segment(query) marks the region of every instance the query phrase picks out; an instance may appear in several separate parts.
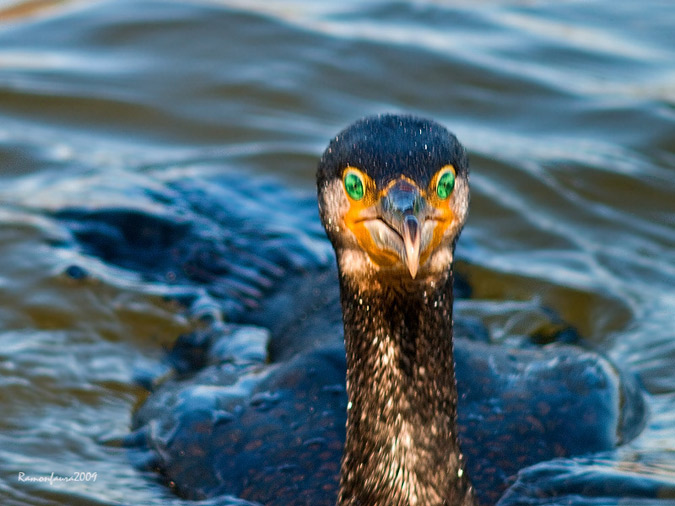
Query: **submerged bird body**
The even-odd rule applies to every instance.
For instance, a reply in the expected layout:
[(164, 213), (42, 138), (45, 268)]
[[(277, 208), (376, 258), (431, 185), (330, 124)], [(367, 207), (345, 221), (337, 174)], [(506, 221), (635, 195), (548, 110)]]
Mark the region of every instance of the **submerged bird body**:
[[(185, 278), (228, 301), (249, 300), (253, 275), (242, 267), (267, 273), (256, 303), (230, 311), (228, 325), (213, 323), (208, 331), (197, 332), (181, 339), (172, 354), (174, 377), (157, 386), (134, 417), (135, 432), (126, 443), (139, 450), (140, 465), (159, 470), (180, 495), (193, 499), (223, 497), (223, 504), (236, 504), (232, 498), (267, 505), (447, 505), (494, 504), (520, 469), (546, 459), (609, 450), (640, 423), (639, 397), (601, 356), (568, 346), (510, 350), (471, 339), (467, 325), (458, 325), (462, 335), (453, 340), (453, 259), (455, 242), (466, 218), (468, 203), (468, 167), (463, 148), (452, 135), (436, 123), (409, 117), (385, 116), (358, 121), (333, 140), (321, 159), (317, 178), (321, 219), (336, 253), (337, 265), (306, 259), (320, 257), (321, 239), (311, 239), (316, 223), (298, 218), (298, 209), (286, 213), (277, 193), (279, 221), (268, 222), (267, 206), (253, 219), (255, 225), (232, 232), (236, 240), (211, 248), (229, 261), (229, 269), (211, 269), (200, 260), (200, 278)], [(213, 236), (187, 236), (183, 242), (187, 251), (208, 249)], [(223, 222), (236, 223), (239, 195), (224, 202)], [(279, 247), (280, 238), (294, 218), (297, 224), (284, 249)], [(171, 272), (190, 272), (175, 252)], [(198, 191), (193, 210), (203, 206), (205, 191)], [(92, 238), (90, 228), (80, 237), (84, 244)], [(210, 207), (203, 216), (215, 216)], [(193, 254), (184, 256), (192, 266)]]

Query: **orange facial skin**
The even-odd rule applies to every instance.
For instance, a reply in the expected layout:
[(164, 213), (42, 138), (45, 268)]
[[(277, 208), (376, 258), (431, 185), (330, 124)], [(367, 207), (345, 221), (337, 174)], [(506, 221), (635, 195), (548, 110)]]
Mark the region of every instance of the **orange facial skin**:
[(364, 196), (361, 200), (356, 200), (351, 197), (345, 192), (351, 206), (344, 217), (345, 225), (354, 235), (360, 247), (367, 252), (372, 261), (377, 265), (384, 267), (390, 267), (400, 262), (399, 256), (395, 252), (380, 248), (375, 242), (370, 232), (365, 225), (367, 218), (363, 216), (376, 205), (381, 196), (381, 192), (378, 192), (374, 181), (366, 174), (354, 167), (348, 166), (343, 173), (343, 182), (345, 176), (348, 172), (352, 171), (360, 175), (364, 184)]
[[(397, 252), (387, 248), (383, 248), (373, 237), (366, 225), (367, 220), (378, 219), (377, 208), (379, 202), (397, 181), (393, 181), (385, 189), (378, 190), (374, 181), (366, 174), (355, 167), (349, 165), (343, 172), (343, 182), (346, 175), (350, 172), (360, 175), (364, 188), (364, 197), (358, 200), (354, 199), (345, 191), (350, 206), (344, 217), (345, 226), (353, 233), (360, 247), (366, 252), (373, 263), (381, 267), (389, 268), (398, 265), (402, 265), (406, 262)], [(432, 220), (434, 224), (431, 240), (426, 244), (422, 244), (422, 249), (420, 253), (420, 265), (424, 265), (432, 253), (442, 242), (446, 228), (451, 224), (454, 218), (454, 214), (451, 208), (452, 194), (447, 199), (442, 199), (438, 196), (436, 188), (440, 175), (448, 169), (452, 170), (454, 175), (455, 169), (450, 165), (446, 165), (437, 172), (432, 179), (427, 190), (419, 188), (413, 180), (404, 176), (400, 177), (417, 188), (422, 198), (426, 199), (431, 211), (429, 216), (423, 216), (419, 217), (421, 225), (427, 220)]]
[(450, 169), (456, 178), (456, 169), (451, 165), (446, 165), (436, 172), (429, 185), (428, 198), (428, 202), (435, 211), (435, 217), (436, 223), (431, 240), (421, 253), (420, 264), (423, 265), (428, 259), (430, 255), (440, 244), (449, 225), (454, 221), (455, 217), (451, 207), (451, 203), (453, 199), (453, 193), (447, 199), (442, 199), (437, 195), (436, 188), (439, 179), (443, 172)]

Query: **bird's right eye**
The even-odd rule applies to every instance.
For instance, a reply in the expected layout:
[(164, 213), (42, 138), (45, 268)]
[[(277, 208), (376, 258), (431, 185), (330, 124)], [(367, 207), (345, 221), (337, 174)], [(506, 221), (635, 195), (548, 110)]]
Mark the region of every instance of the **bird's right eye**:
[(364, 197), (365, 189), (364, 184), (363, 177), (355, 171), (350, 170), (345, 173), (344, 180), (343, 178), (345, 190), (348, 196), (352, 199), (357, 201), (362, 199)]

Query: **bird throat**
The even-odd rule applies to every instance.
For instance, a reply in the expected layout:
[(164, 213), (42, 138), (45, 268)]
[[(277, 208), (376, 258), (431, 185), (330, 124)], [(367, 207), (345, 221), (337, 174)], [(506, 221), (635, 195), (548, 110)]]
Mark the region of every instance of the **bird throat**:
[(391, 279), (353, 282), (348, 275), (341, 274), (341, 296), (345, 329), (345, 344), (347, 356), (347, 387), (349, 400), (346, 441), (341, 471), (340, 505), (473, 505), (471, 488), (458, 445), (456, 420), (457, 394), (455, 381), (452, 340), (452, 272), (448, 271), (433, 280)]

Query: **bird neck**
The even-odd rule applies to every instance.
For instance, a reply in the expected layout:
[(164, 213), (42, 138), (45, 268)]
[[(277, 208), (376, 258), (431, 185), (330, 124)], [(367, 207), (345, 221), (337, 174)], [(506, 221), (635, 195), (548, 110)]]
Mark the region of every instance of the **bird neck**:
[(380, 282), (376, 279), (357, 283), (342, 274), (341, 289), (347, 359), (347, 387), (349, 400), (346, 440), (341, 472), (340, 505), (473, 505), (471, 489), (458, 444), (456, 418), (457, 394), (454, 371), (452, 336), (452, 272), (446, 272), (440, 280), (404, 280)]

